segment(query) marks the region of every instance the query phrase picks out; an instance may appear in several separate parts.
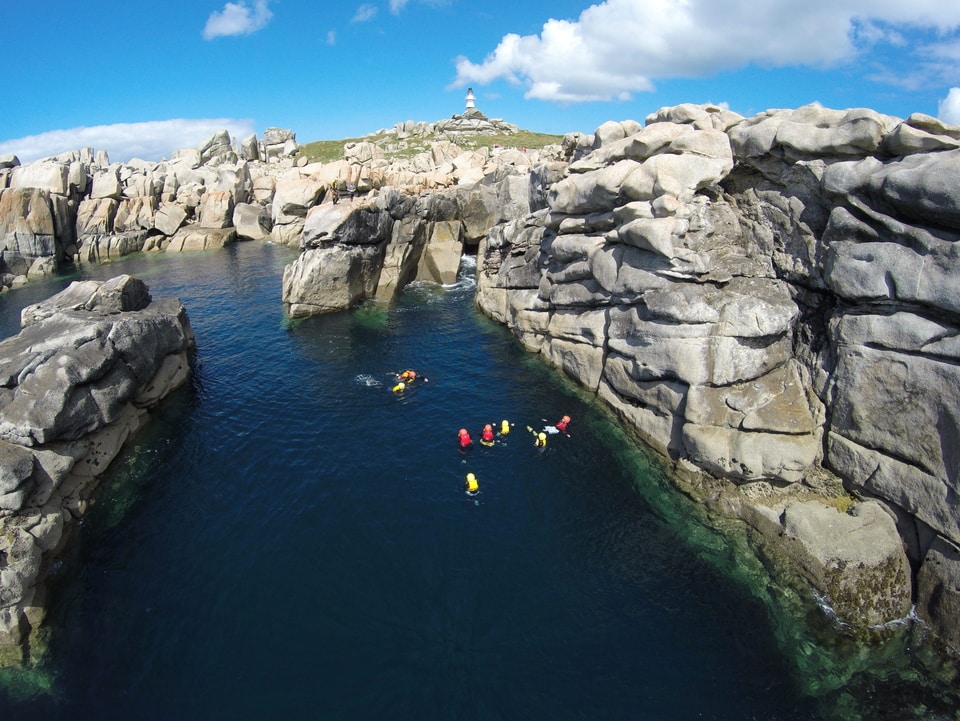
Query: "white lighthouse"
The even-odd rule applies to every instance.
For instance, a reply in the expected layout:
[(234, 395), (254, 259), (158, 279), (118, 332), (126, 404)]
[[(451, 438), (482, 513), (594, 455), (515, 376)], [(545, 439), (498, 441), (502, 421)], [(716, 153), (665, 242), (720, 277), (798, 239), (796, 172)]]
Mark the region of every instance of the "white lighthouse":
[(465, 100), (466, 104), (466, 111), (471, 111), (469, 110), (475, 109), (475, 97), (474, 92), (472, 88), (468, 88)]

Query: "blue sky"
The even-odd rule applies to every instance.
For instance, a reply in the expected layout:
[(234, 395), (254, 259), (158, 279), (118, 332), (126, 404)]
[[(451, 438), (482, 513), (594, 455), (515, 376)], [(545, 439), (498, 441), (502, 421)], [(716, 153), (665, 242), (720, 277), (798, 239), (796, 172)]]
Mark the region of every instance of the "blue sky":
[(795, 108), (815, 101), (831, 108), (866, 107), (901, 118), (918, 111), (960, 124), (960, 1), (951, 0), (607, 0), (592, 5), (586, 0), (219, 0), (167, 0), (149, 3), (126, 0), (39, 0), (31, 2), (0, 2), (0, 24), (4, 29), (4, 106), (0, 116), (0, 154), (16, 153), (23, 162), (84, 146), (107, 150), (113, 161), (166, 158), (176, 149), (195, 146), (217, 129), (225, 128), (238, 137), (273, 126), (292, 129), (300, 142), (361, 136), (406, 120), (435, 121), (463, 111), (466, 87), (474, 88), (479, 110), (527, 129), (552, 133), (591, 132), (605, 120), (642, 119), (659, 108), (684, 102), (722, 104), (747, 117), (770, 108)]

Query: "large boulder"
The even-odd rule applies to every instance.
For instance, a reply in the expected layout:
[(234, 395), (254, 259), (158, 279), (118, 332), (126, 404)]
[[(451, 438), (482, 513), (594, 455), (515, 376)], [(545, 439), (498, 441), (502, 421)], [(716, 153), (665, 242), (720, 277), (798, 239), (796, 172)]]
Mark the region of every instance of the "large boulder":
[(112, 315), (124, 312), (140, 311), (146, 308), (152, 300), (147, 287), (143, 281), (128, 275), (121, 275), (106, 281), (75, 281), (64, 290), (47, 300), (25, 307), (21, 312), (21, 326), (25, 328), (65, 311), (85, 311), (102, 315)]
[(427, 223), (411, 214), (394, 223), (391, 241), (386, 247), (385, 255), (376, 290), (376, 299), (391, 302), (404, 287), (415, 279), (426, 240)]
[[(33, 446), (60, 440), (76, 440), (115, 421), (140, 388), (153, 377), (168, 354), (181, 352), (187, 344), (187, 331), (177, 310), (168, 303), (159, 303), (151, 309), (146, 307), (135, 318), (118, 312), (91, 324), (89, 314), (61, 312), (31, 322), (20, 335), (0, 343), (0, 372), (7, 390), (0, 413), (0, 439), (20, 445)], [(68, 303), (73, 304), (74, 291), (69, 291)]]
[(939, 537), (933, 540), (918, 574), (918, 589), (917, 610), (921, 617), (933, 626), (939, 637), (945, 640), (956, 653), (960, 653), (960, 629), (954, 621), (960, 616), (960, 551), (957, 546)]
[(911, 609), (910, 568), (893, 518), (878, 502), (857, 503), (848, 514), (817, 501), (790, 503), (783, 513), (783, 536), (811, 582), (824, 592), (833, 609), (841, 619), (863, 627), (880, 625), (905, 618)]
[(272, 223), (269, 212), (262, 206), (258, 204), (239, 203), (234, 207), (232, 222), (239, 238), (251, 240), (265, 240), (269, 238), (272, 227)]
[(338, 245), (305, 250), (292, 264), (285, 267), (282, 284), (282, 298), (291, 317), (300, 317), (349, 308), (359, 301), (371, 297), (375, 294), (380, 268), (383, 261), (384, 245), (360, 245), (348, 246)]
[(444, 284), (450, 284), (455, 282), (460, 263), (463, 247), (461, 239), (461, 225), (459, 221), (437, 221), (429, 225), (427, 241), (422, 254), (417, 275), (417, 280), (424, 280)]
[(155, 228), (155, 218), (158, 208), (156, 199), (152, 196), (138, 196), (130, 198), (125, 198), (119, 202), (114, 220), (113, 229), (118, 232), (148, 231)]
[(159, 231), (165, 235), (170, 236), (174, 235), (184, 223), (189, 215), (183, 206), (170, 202), (166, 202), (161, 205), (154, 217), (154, 227)]
[(221, 229), (233, 226), (234, 195), (227, 191), (211, 191), (205, 194), (197, 211), (199, 226), (206, 228)]
[(16, 275), (25, 274), (34, 259), (46, 256), (57, 257), (63, 253), (58, 243), (56, 216), (49, 192), (39, 188), (9, 188), (0, 191), (0, 256), (4, 267)]
[(112, 198), (119, 200), (122, 196), (122, 187), (117, 167), (111, 167), (95, 174), (93, 177), (92, 189), (90, 195), (92, 199)]
[(53, 160), (40, 160), (26, 165), (14, 166), (11, 177), (10, 187), (22, 189), (37, 189), (46, 191), (47, 193), (65, 196), (69, 194), (70, 186), (69, 180), (70, 164)]
[(232, 227), (224, 228), (207, 228), (196, 225), (189, 225), (180, 229), (169, 239), (169, 243), (165, 248), (165, 252), (178, 252), (199, 251), (219, 249), (229, 244), (236, 242), (238, 237), (236, 229)]

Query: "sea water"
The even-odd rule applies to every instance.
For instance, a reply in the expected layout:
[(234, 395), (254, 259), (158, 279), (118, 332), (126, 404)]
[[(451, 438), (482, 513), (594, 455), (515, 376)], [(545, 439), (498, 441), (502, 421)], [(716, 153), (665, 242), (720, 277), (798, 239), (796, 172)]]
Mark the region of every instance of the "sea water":
[[(881, 652), (837, 649), (810, 631), (811, 624), (737, 541), (698, 520), (698, 508), (673, 490), (659, 464), (628, 439), (599, 407), (474, 309), (471, 267), (450, 287), (415, 284), (392, 306), (377, 304), (300, 321), (287, 319), (280, 298), (281, 269), (296, 256), (292, 250), (252, 242), (215, 252), (130, 258), (113, 264), (83, 267), (73, 277), (107, 278), (125, 272), (145, 279), (154, 297), (180, 297), (198, 338), (191, 382), (163, 402), (148, 425), (113, 464), (66, 557), (56, 562), (49, 579), (50, 649), (42, 668), (0, 674), (0, 719), (257, 719), (744, 719), (893, 718), (946, 707), (936, 685), (916, 671), (907, 646)], [(56, 293), (71, 277), (32, 284), (0, 297), (0, 332), (16, 334), (20, 307)], [(535, 449), (531, 432), (570, 414), (569, 434), (550, 434), (546, 449)], [(477, 443), (484, 423), (511, 425), (490, 448)], [(421, 378), (400, 395), (391, 391), (397, 371), (414, 368)], [(461, 427), (473, 434), (475, 446), (462, 451), (455, 440)], [(479, 494), (464, 492), (467, 472), (479, 479)]]

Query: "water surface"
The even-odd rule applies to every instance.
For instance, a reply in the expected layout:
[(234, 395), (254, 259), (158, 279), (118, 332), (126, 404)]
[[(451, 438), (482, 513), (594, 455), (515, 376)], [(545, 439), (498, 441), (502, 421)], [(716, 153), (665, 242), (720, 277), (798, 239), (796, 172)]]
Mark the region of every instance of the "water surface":
[[(375, 305), (298, 322), (288, 321), (279, 300), (281, 270), (294, 254), (270, 245), (244, 244), (219, 252), (136, 258), (105, 266), (84, 267), (81, 276), (107, 278), (124, 271), (146, 279), (154, 297), (180, 296), (187, 308), (198, 342), (192, 382), (164, 402), (147, 428), (114, 465), (68, 556), (53, 570), (50, 620), (53, 638), (48, 663), (35, 673), (0, 675), (0, 718), (7, 719), (579, 719), (755, 719), (880, 718), (891, 706), (879, 683), (850, 677), (844, 661), (828, 655), (838, 678), (825, 678), (821, 660), (805, 671), (804, 658), (820, 659), (821, 647), (799, 619), (777, 612), (777, 589), (732, 543), (696, 523), (691, 504), (671, 490), (659, 467), (625, 438), (605, 415), (473, 308), (470, 277), (453, 287), (415, 286), (392, 308)], [(0, 332), (15, 334), (20, 305), (48, 296), (68, 281), (61, 278), (0, 296)], [(504, 419), (514, 427), (492, 447), (458, 451), (456, 429), (466, 426), (477, 439), (483, 424)], [(552, 436), (544, 453), (534, 448), (528, 431), (567, 414), (573, 417), (570, 436)], [(389, 391), (394, 373), (410, 366), (427, 378), (399, 397)], [(480, 495), (468, 497), (462, 485), (467, 471), (480, 479)]]

